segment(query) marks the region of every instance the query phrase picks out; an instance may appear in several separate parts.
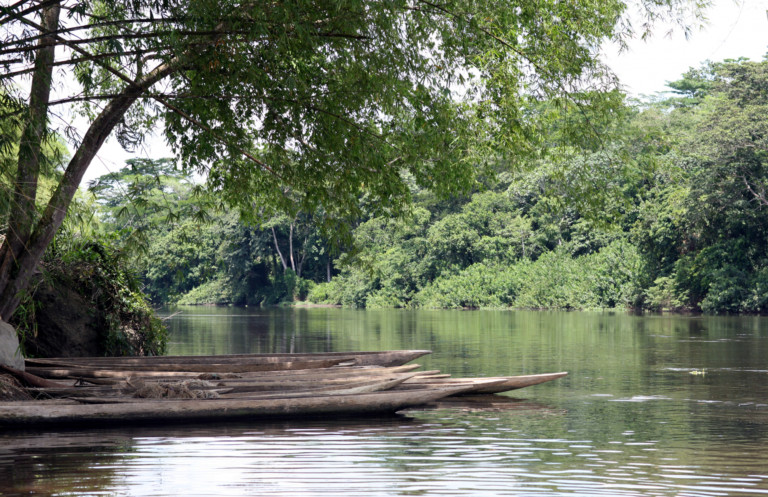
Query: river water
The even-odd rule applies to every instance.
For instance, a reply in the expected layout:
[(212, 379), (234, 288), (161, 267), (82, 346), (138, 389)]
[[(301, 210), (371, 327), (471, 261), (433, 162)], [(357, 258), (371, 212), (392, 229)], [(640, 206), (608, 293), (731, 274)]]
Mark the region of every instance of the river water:
[(41, 432), (0, 431), (0, 495), (285, 496), (668, 496), (683, 497), (768, 495), (768, 317), (633, 316), (621, 313), (390, 310), (185, 308), (170, 320), (172, 354), (218, 354), (252, 352), (317, 352), (413, 348), (433, 350), (433, 354), (416, 361), (428, 369), (439, 369), (457, 376), (487, 376), (569, 371), (569, 377), (481, 401), (445, 402), (386, 418), (183, 425)]

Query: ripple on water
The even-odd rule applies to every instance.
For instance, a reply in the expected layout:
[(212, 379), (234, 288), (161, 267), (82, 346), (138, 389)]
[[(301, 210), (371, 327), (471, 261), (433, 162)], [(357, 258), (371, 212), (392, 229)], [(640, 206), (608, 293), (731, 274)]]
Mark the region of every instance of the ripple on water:
[[(102, 446), (89, 448), (67, 445), (14, 460), (16, 474), (35, 471), (35, 480), (22, 493), (165, 496), (170, 495), (353, 496), (430, 495), (600, 496), (635, 497), (758, 495), (768, 494), (768, 477), (757, 471), (749, 453), (740, 459), (729, 458), (727, 471), (710, 471), (717, 466), (717, 454), (699, 454), (692, 465), (680, 463), (681, 453), (659, 440), (637, 440), (634, 431), (625, 432), (626, 440), (599, 441), (576, 437), (572, 439), (526, 437), (520, 432), (479, 429), (460, 437), (455, 427), (396, 425), (380, 429), (342, 430), (325, 429), (246, 432), (208, 436), (141, 437), (103, 442)], [(10, 464), (14, 451), (6, 447), (0, 465)], [(644, 452), (648, 448), (658, 449), (658, 456)], [(14, 495), (4, 491), (0, 482), (0, 494)]]
[[(0, 495), (144, 495), (148, 496), (219, 495), (379, 497), (397, 495), (516, 496), (715, 497), (743, 495), (768, 495), (768, 459), (758, 439), (727, 437), (717, 444), (717, 425), (699, 423), (701, 417), (680, 418), (683, 422), (663, 424), (666, 419), (601, 426), (593, 422), (580, 424), (580, 411), (557, 416), (533, 412), (524, 415), (421, 411), (408, 418), (346, 424), (308, 423), (301, 426), (200, 428), (142, 430), (134, 435), (105, 431), (44, 435), (0, 439)], [(625, 404), (593, 403), (601, 419), (609, 408), (629, 417), (653, 416), (656, 405), (689, 410), (696, 402), (668, 402), (664, 396), (636, 396), (642, 399)]]
[[(262, 496), (313, 495), (365, 496), (418, 495), (614, 496), (619, 497), (761, 495), (768, 493), (768, 478), (753, 472), (708, 472), (705, 468), (714, 461), (700, 458), (699, 464), (676, 464), (680, 455), (657, 440), (634, 440), (602, 442), (588, 439), (526, 438), (519, 433), (490, 431), (460, 437), (454, 428), (442, 430), (438, 425), (414, 430), (408, 426), (386, 430), (294, 431), (241, 434), (236, 436), (136, 438), (127, 452), (95, 454), (87, 468), (69, 468), (80, 477), (78, 491), (85, 491), (108, 471), (120, 471), (104, 488), (108, 493), (139, 495), (258, 495)], [(648, 455), (646, 448), (657, 448), (664, 456)]]

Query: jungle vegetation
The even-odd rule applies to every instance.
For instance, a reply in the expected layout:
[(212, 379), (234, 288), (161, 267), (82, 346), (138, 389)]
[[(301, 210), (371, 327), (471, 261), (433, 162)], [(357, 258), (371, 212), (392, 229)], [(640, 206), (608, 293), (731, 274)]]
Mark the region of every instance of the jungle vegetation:
[[(128, 149), (138, 147), (152, 130), (161, 130), (184, 172), (204, 175), (216, 199), (255, 222), (263, 222), (284, 211), (294, 220), (301, 213), (325, 213), (317, 218), (328, 231), (341, 232), (363, 214), (361, 196), (371, 214), (397, 216), (408, 209), (411, 191), (405, 178), (442, 196), (471, 190), (475, 175), (497, 158), (513, 160), (540, 150), (542, 136), (536, 118), (525, 113), (532, 102), (555, 100), (593, 118), (609, 115), (619, 105), (613, 79), (599, 59), (600, 48), (606, 40), (620, 42), (666, 19), (687, 21), (690, 9), (696, 16), (707, 2), (668, 0), (639, 1), (639, 31), (624, 0), (489, 2), (402, 0), (382, 2), (362, 0), (296, 0), (284, 2), (255, 2), (248, 0), (20, 0), (0, 5), (0, 105), (3, 109), (0, 141), (4, 162), (2, 243), (0, 247), (0, 317), (7, 320), (15, 313), (64, 219), (85, 173), (110, 134)], [(577, 142), (595, 140), (595, 131), (565, 118), (562, 133)], [(49, 163), (43, 150), (59, 137), (65, 139), (71, 152)], [(48, 177), (52, 188), (44, 192), (42, 179), (54, 167), (63, 173)], [(72, 126), (74, 118), (86, 125)]]
[(177, 171), (172, 161), (133, 161), (123, 171), (100, 178), (92, 187), (103, 231), (144, 249), (134, 264), (153, 303), (265, 305), (298, 300), (356, 307), (627, 309), (704, 311), (710, 313), (756, 313), (768, 311), (768, 210), (766, 161), (768, 129), (768, 61), (729, 60), (691, 69), (665, 93), (644, 101), (626, 101), (611, 119), (596, 120), (582, 114), (583, 125), (600, 126), (599, 141), (573, 146), (561, 125), (561, 108), (555, 102), (538, 102), (528, 112), (539, 117), (549, 148), (522, 161), (508, 161), (501, 155), (480, 173), (468, 193), (445, 197), (419, 185), (409, 173), (401, 173), (411, 199), (408, 210), (399, 215), (380, 214), (365, 195), (359, 197), (359, 210), (349, 237), (324, 229), (323, 210), (276, 215), (257, 224), (221, 205), (198, 180)]
[[(623, 1), (531, 2), (324, 1), (271, 2), (144, 0), (109, 2), (90, 0), (19, 1), (1, 9), (0, 86), (0, 318), (9, 319), (26, 299), (39, 271), (74, 258), (98, 259), (118, 271), (132, 303), (139, 283), (155, 305), (176, 303), (258, 305), (297, 301), (364, 307), (626, 308), (700, 310), (707, 312), (763, 312), (766, 306), (765, 231), (760, 213), (765, 206), (765, 63), (742, 60), (711, 63), (670, 84), (674, 94), (652, 101), (628, 102), (599, 58), (601, 43), (637, 34)], [(107, 137), (113, 133), (126, 148), (138, 147), (150, 130), (160, 127), (176, 155), (173, 159), (136, 159), (121, 171), (102, 177), (84, 193), (79, 183)], [(641, 2), (645, 30), (662, 18), (683, 19), (690, 5), (698, 14), (704, 2)], [(89, 124), (82, 137), (60, 116), (73, 111)]]

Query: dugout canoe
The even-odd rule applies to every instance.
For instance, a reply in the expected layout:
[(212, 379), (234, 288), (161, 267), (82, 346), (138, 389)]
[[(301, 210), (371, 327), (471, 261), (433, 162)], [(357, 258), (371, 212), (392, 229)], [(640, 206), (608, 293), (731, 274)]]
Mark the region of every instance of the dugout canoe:
[(332, 359), (306, 360), (299, 359), (291, 361), (258, 364), (240, 363), (221, 364), (217, 363), (200, 364), (159, 364), (155, 366), (135, 366), (116, 364), (110, 366), (104, 365), (100, 366), (72, 364), (68, 365), (30, 366), (26, 367), (25, 371), (42, 378), (53, 379), (82, 378), (126, 378), (132, 376), (144, 377), (175, 376), (189, 376), (193, 374), (215, 373), (228, 374), (237, 373), (324, 369), (346, 362), (344, 358)]
[(371, 366), (390, 367), (403, 365), (417, 358), (431, 353), (431, 350), (388, 350), (382, 351), (310, 353), (239, 354), (196, 356), (84, 357), (62, 357), (39, 359), (34, 358), (26, 359), (26, 367), (38, 367), (47, 368), (51, 367), (66, 368), (77, 367), (123, 369), (155, 367), (162, 367), (166, 369), (180, 365), (187, 368), (191, 365), (255, 365), (294, 362), (302, 362), (328, 360), (338, 360), (339, 365), (347, 362), (355, 366)]
[[(204, 395), (211, 392), (216, 392), (215, 398), (222, 399), (265, 399), (291, 397), (306, 397), (322, 395), (348, 395), (378, 392), (392, 389), (403, 383), (408, 378), (406, 376), (397, 378), (390, 378), (351, 383), (340, 385), (333, 385), (311, 386), (304, 389), (299, 389), (279, 391), (266, 391), (245, 389), (223, 388), (212, 388), (200, 390), (197, 386), (192, 388)], [(180, 400), (164, 397), (134, 397), (129, 393), (116, 396), (73, 396), (72, 398), (78, 402), (91, 404), (120, 403), (124, 404), (140, 402), (152, 402), (158, 400)], [(204, 396), (197, 399), (213, 398)]]
[[(539, 374), (502, 377), (460, 378), (438, 378), (426, 376), (417, 376), (407, 381), (411, 384), (432, 385), (469, 384), (477, 385), (476, 387), (465, 392), (464, 395), (481, 394), (495, 394), (527, 387), (555, 380), (567, 376), (568, 372), (558, 372)], [(495, 379), (494, 383), (488, 382)]]
[[(200, 379), (212, 381), (241, 382), (279, 382), (284, 381), (293, 382), (342, 381), (356, 377), (374, 377), (414, 371), (422, 366), (416, 364), (384, 368), (371, 366), (289, 370), (269, 371), (255, 371), (235, 374), (223, 373), (207, 373), (161, 372), (135, 373), (124, 371), (123, 374), (131, 373), (127, 376), (99, 377), (79, 377), (50, 380), (39, 379), (46, 382), (44, 386), (60, 387), (65, 386), (72, 386), (73, 378), (79, 385), (97, 385), (118, 387), (130, 377), (140, 378), (144, 381), (177, 381), (185, 379)], [(418, 375), (432, 375), (440, 371), (419, 371)], [(33, 384), (26, 383), (30, 386), (38, 386)]]
[(27, 388), (27, 392), (38, 398), (69, 398), (114, 399), (118, 398), (131, 400), (135, 395), (141, 396), (140, 391), (148, 392), (161, 391), (163, 385), (181, 387), (182, 385), (190, 391), (198, 391), (203, 398), (205, 392), (211, 392), (227, 398), (260, 395), (271, 395), (276, 396), (299, 391), (321, 393), (364, 393), (392, 388), (422, 373), (417, 371), (409, 373), (394, 373), (387, 375), (374, 375), (331, 378), (323, 378), (285, 381), (276, 379), (268, 380), (230, 379), (219, 381), (207, 381), (191, 378), (173, 378), (160, 380), (141, 378), (134, 378), (111, 385), (72, 385), (58, 384), (54, 387), (40, 388)]
[(86, 404), (70, 401), (0, 402), (0, 427), (19, 427), (34, 428), (61, 425), (117, 425), (149, 423), (245, 420), (274, 419), (338, 416), (383, 415), (418, 406), (467, 391), (473, 385), (461, 384), (457, 385), (414, 385), (409, 388), (397, 388), (378, 392), (335, 395), (287, 395), (283, 397), (223, 399), (157, 400), (139, 399), (135, 402), (119, 403)]
[[(563, 372), (503, 377), (464, 378), (452, 378), (441, 375), (435, 370), (406, 373), (400, 368), (359, 369), (355, 374), (331, 374), (319, 371), (317, 375), (297, 375), (270, 377), (236, 378), (217, 380), (211, 389), (225, 389), (231, 393), (259, 392), (266, 393), (270, 392), (287, 393), (294, 391), (351, 386), (358, 384), (373, 384), (399, 378), (407, 385), (440, 386), (461, 385), (473, 387), (466, 391), (464, 395), (495, 394), (527, 387), (555, 380), (567, 376), (568, 372)], [(44, 388), (28, 389), (39, 394), (46, 394), (52, 396), (67, 396), (78, 397), (94, 395), (116, 396), (125, 389), (125, 382), (120, 384), (102, 387), (76, 387)], [(165, 377), (160, 379), (142, 378), (147, 383), (158, 381), (177, 381), (185, 378), (177, 377)]]

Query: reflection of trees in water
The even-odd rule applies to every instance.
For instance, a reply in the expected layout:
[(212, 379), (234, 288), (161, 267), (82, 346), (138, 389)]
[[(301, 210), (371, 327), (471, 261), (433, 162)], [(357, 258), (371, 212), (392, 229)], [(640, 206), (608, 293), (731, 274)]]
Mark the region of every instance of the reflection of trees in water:
[(124, 435), (95, 433), (91, 435), (59, 433), (55, 432), (32, 435), (26, 435), (15, 432), (0, 436), (0, 495), (26, 494), (37, 495), (66, 494), (70, 492), (78, 494), (97, 493), (116, 484), (121, 478), (119, 464), (132, 450), (131, 438)]
[[(553, 312), (308, 309), (194, 308), (172, 319), (171, 353), (305, 352), (333, 350), (433, 349), (433, 354), (416, 361), (426, 369), (438, 369), (457, 376), (494, 376), (569, 371), (566, 378), (511, 393), (489, 409), (459, 404), (447, 409), (410, 411), (403, 417), (356, 422), (259, 425), (208, 430), (201, 427), (173, 433), (167, 430), (143, 431), (141, 436), (205, 437), (242, 437), (255, 448), (269, 448), (265, 441), (278, 441), (320, 457), (325, 435), (339, 434), (367, 464), (402, 473), (420, 472), (419, 460), (441, 471), (452, 467), (471, 470), (487, 453), (509, 465), (518, 464), (533, 472), (546, 470), (543, 465), (554, 462), (567, 469), (582, 468), (593, 450), (603, 450), (597, 457), (599, 464), (629, 466), (637, 462), (657, 467), (672, 464), (687, 465), (701, 474), (721, 473), (733, 460), (758, 474), (767, 457), (756, 449), (768, 439), (768, 385), (765, 358), (768, 354), (768, 319), (761, 317), (712, 317), (668, 315), (634, 316), (622, 313)], [(454, 448), (439, 445), (441, 441), (466, 450), (467, 461), (440, 460)], [(643, 479), (662, 479), (652, 470)], [(734, 478), (747, 469), (733, 470)], [(705, 374), (691, 375), (692, 369)]]
[(104, 493), (123, 484), (129, 460), (142, 458), (139, 443), (154, 443), (151, 439), (157, 438), (159, 443), (185, 444), (205, 439), (219, 440), (236, 439), (246, 445), (283, 438), (296, 441), (298, 430), (307, 445), (312, 445), (314, 439), (321, 441), (327, 436), (342, 434), (346, 437), (390, 436), (394, 434), (421, 429), (422, 423), (404, 416), (353, 419), (293, 421), (250, 424), (246, 423), (232, 423), (211, 425), (185, 424), (175, 428), (163, 426), (131, 427), (80, 432), (76, 431), (40, 433), (10, 432), (0, 435), (0, 495), (31, 494), (47, 495), (72, 493), (78, 495)]

